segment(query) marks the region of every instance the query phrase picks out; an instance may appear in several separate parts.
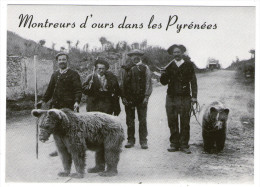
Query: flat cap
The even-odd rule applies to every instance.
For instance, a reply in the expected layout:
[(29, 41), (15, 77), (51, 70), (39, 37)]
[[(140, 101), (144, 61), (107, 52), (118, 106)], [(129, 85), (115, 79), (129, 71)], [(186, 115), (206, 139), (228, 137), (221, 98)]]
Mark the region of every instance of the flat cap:
[(56, 54), (55, 59), (58, 60), (58, 57), (62, 55), (64, 55), (68, 58), (66, 59), (69, 59), (68, 54), (63, 52), (58, 52), (60, 53)]
[(176, 48), (179, 48), (183, 53), (186, 52), (186, 47), (182, 45), (179, 45), (175, 44), (171, 46), (170, 46), (167, 51), (168, 53), (168, 54), (172, 55), (173, 54), (173, 50)]
[(126, 55), (131, 56), (135, 55), (139, 56), (143, 56), (144, 54), (144, 52), (138, 49), (135, 49), (131, 51)]

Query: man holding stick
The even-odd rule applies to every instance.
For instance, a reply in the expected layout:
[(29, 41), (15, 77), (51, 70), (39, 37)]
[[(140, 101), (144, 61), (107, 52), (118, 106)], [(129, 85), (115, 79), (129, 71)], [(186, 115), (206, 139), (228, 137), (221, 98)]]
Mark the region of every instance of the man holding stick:
[(112, 115), (118, 116), (121, 110), (120, 107), (119, 100), (120, 90), (117, 78), (112, 72), (108, 71), (109, 67), (109, 64), (105, 59), (99, 58), (95, 61), (95, 66), (93, 70), (92, 74), (88, 75), (82, 87), (83, 87), (83, 93), (87, 95), (87, 104), (86, 108), (87, 112), (96, 111), (103, 112)]
[[(56, 60), (58, 64), (59, 69), (53, 73), (47, 89), (46, 92), (41, 101), (38, 102), (36, 107), (41, 109), (42, 104), (48, 102), (51, 98), (50, 108), (57, 108), (55, 109), (68, 108), (78, 112), (79, 110), (79, 104), (81, 100), (82, 92), (81, 82), (79, 74), (75, 71), (69, 68), (68, 65), (68, 55), (65, 53), (58, 53), (56, 56)], [(55, 152), (50, 154), (50, 156), (56, 156), (58, 152)]]
[[(170, 129), (171, 136), (170, 137), (170, 148), (168, 148), (168, 152), (173, 152), (181, 150), (183, 152), (189, 154), (191, 153), (188, 143), (190, 138), (190, 114), (191, 106), (197, 102), (197, 81), (193, 65), (189, 57), (184, 55), (186, 51), (185, 46), (181, 45), (172, 45), (168, 50), (168, 54), (172, 55), (173, 59), (163, 70), (160, 81), (163, 85), (168, 85), (166, 100), (166, 110), (168, 121), (168, 125)], [(178, 119), (180, 116), (180, 124)]]

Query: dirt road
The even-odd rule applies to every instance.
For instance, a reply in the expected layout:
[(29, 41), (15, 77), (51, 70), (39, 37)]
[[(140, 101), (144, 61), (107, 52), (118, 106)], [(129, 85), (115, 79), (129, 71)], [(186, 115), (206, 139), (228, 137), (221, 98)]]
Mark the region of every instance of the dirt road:
[[(35, 118), (29, 116), (25, 116), (13, 119), (7, 121), (6, 164), (6, 182), (80, 182), (97, 183), (108, 182), (141, 183), (152, 183), (156, 182), (171, 183), (253, 183), (254, 173), (254, 93), (253, 86), (246, 86), (236, 81), (234, 71), (217, 71), (210, 73), (197, 75), (199, 91), (198, 99), (201, 105), (206, 104), (215, 100), (222, 100), (230, 110), (229, 125), (227, 137), (226, 146), (223, 152), (217, 155), (213, 154), (203, 154), (202, 143), (201, 128), (196, 122), (193, 116), (191, 120), (191, 136), (190, 143), (192, 154), (188, 155), (181, 152), (171, 153), (166, 150), (169, 145), (169, 132), (165, 109), (165, 105), (166, 87), (161, 86), (155, 88), (150, 99), (148, 109), (148, 139), (149, 149), (145, 150), (141, 149), (138, 141), (134, 148), (130, 149), (123, 148), (120, 162), (118, 167), (119, 173), (117, 177), (105, 178), (101, 177), (97, 174), (90, 174), (86, 173), (83, 179), (60, 178), (56, 175), (62, 168), (61, 162), (59, 157), (52, 158), (47, 155), (55, 149), (54, 143), (52, 139), (45, 144), (39, 143), (39, 159), (37, 160), (35, 154)], [(91, 152), (87, 152), (87, 168), (94, 166), (94, 154)], [(120, 115), (126, 133), (125, 117), (124, 110)], [(85, 107), (81, 107), (81, 112), (85, 112)]]

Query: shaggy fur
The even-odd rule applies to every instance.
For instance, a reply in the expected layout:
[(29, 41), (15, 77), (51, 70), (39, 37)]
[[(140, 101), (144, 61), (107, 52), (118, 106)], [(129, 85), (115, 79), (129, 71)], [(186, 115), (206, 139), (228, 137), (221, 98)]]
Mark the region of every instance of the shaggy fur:
[[(117, 119), (117, 117), (98, 112), (90, 112), (82, 114), (73, 112), (67, 109), (63, 109), (59, 110), (55, 109), (47, 110), (32, 110), (32, 114), (38, 118), (38, 122), (40, 129), (40, 133), (39, 137), (40, 141), (45, 142), (52, 133), (64, 168), (64, 172), (60, 172), (58, 176), (68, 176), (70, 173), (72, 161), (73, 160), (77, 173), (71, 175), (72, 177), (81, 178), (84, 176), (86, 150), (96, 151), (96, 166), (88, 171), (94, 173), (104, 171), (99, 175), (104, 176), (112, 176), (117, 174), (117, 167), (121, 151), (122, 143), (124, 139), (124, 132), (120, 123)], [(106, 172), (105, 169), (105, 164), (106, 166)]]
[[(229, 111), (221, 102), (217, 101), (213, 102), (205, 109), (202, 121), (202, 133), (204, 145), (204, 150), (209, 153), (213, 153), (214, 151), (219, 152), (223, 150), (224, 148), (226, 138), (227, 122)], [(215, 148), (216, 145), (216, 150)]]

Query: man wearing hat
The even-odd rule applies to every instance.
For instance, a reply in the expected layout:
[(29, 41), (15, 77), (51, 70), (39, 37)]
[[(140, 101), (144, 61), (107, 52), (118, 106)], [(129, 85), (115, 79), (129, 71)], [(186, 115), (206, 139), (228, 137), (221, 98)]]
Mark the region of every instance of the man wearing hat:
[(96, 111), (103, 112), (109, 114), (119, 115), (120, 111), (120, 107), (119, 100), (120, 90), (117, 78), (112, 72), (108, 71), (109, 67), (109, 64), (105, 59), (99, 58), (95, 61), (95, 72), (87, 76), (86, 80), (83, 85), (83, 93), (87, 95), (87, 104), (86, 109), (88, 112), (92, 111)]
[[(58, 64), (59, 69), (52, 74), (48, 87), (41, 101), (37, 103), (37, 108), (41, 108), (42, 104), (48, 102), (51, 98), (50, 108), (54, 108), (59, 109), (64, 108), (68, 108), (72, 110), (77, 111), (79, 110), (79, 104), (81, 100), (82, 92), (81, 82), (79, 74), (75, 71), (69, 68), (68, 65), (68, 55), (65, 53), (58, 53), (56, 56), (56, 60)], [(56, 156), (58, 152), (55, 152), (50, 154), (50, 156)]]
[[(174, 152), (180, 150), (185, 153), (190, 154), (191, 152), (188, 144), (190, 137), (190, 115), (191, 105), (197, 102), (197, 81), (194, 69), (193, 62), (191, 62), (189, 57), (184, 55), (186, 51), (185, 46), (181, 45), (172, 45), (168, 50), (168, 54), (172, 55), (173, 59), (165, 68), (161, 76), (160, 81), (163, 85), (168, 85), (166, 100), (166, 110), (168, 121), (168, 125), (170, 129), (170, 148), (168, 148), (168, 152)], [(178, 121), (178, 117), (180, 117), (180, 126)]]
[(121, 93), (122, 101), (125, 106), (126, 118), (128, 141), (125, 147), (130, 148), (134, 146), (135, 142), (135, 108), (137, 111), (139, 122), (139, 142), (142, 149), (148, 149), (147, 140), (147, 120), (146, 122), (148, 100), (152, 92), (152, 88), (151, 73), (149, 68), (147, 65), (143, 64), (141, 58), (145, 54), (141, 50), (135, 49), (127, 54), (131, 59), (126, 65), (122, 66), (123, 70), (122, 82), (121, 87)]

